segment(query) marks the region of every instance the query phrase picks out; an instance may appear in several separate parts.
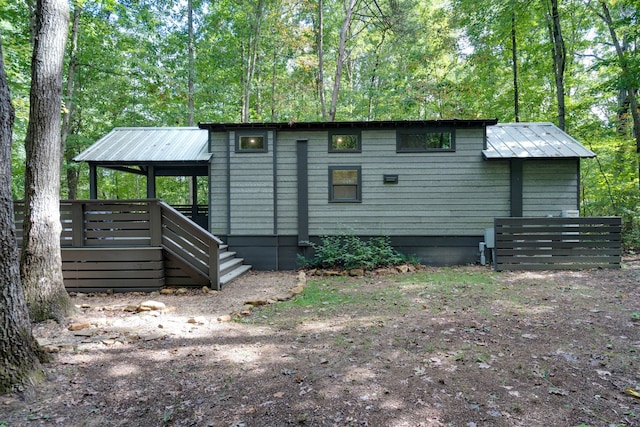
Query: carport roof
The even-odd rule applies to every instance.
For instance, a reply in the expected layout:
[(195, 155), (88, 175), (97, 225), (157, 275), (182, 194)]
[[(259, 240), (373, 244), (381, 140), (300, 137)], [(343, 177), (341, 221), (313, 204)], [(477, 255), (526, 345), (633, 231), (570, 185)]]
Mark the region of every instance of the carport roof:
[(543, 159), (566, 158), (591, 158), (597, 156), (594, 152), (588, 149), (572, 137), (553, 124), (545, 122), (537, 123), (500, 123), (487, 127), (487, 148), (482, 152), (485, 159)]

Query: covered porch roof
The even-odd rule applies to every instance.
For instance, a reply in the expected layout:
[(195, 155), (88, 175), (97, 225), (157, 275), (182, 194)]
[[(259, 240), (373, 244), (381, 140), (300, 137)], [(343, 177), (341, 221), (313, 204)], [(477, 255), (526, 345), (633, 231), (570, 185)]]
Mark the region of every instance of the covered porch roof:
[(87, 162), (90, 167), (90, 191), (92, 200), (97, 198), (97, 167), (102, 167), (127, 172), (139, 174), (147, 176), (147, 198), (155, 198), (155, 176), (208, 176), (208, 165), (212, 155), (209, 151), (208, 142), (208, 131), (193, 127), (146, 127), (132, 128), (125, 128), (115, 128), (73, 159), (77, 162)]

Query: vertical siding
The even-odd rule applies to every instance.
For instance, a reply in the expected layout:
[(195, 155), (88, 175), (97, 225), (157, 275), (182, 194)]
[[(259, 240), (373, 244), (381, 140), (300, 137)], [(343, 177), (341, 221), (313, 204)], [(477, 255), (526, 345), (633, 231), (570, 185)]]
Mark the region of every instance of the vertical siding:
[(523, 216), (545, 216), (549, 215), (560, 216), (563, 209), (578, 209), (578, 191), (577, 160), (572, 159), (540, 160), (525, 161), (523, 168)]

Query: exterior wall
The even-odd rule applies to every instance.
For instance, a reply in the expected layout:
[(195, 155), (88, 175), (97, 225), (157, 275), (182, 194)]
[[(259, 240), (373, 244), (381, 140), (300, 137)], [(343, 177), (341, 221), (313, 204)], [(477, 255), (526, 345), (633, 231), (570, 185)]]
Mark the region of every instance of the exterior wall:
[(574, 159), (538, 160), (525, 161), (523, 167), (523, 216), (561, 216), (562, 210), (579, 208), (579, 197), (578, 193), (579, 183), (579, 160)]
[[(298, 226), (298, 140), (306, 140), (308, 176), (308, 229), (310, 241), (319, 241), (319, 236), (344, 233), (366, 236), (390, 235), (393, 246), (405, 254), (414, 254), (429, 265), (450, 265), (476, 262), (478, 258), (478, 243), (483, 240), (484, 229), (492, 227), (494, 218), (511, 216), (511, 174), (509, 161), (482, 159), (483, 129), (457, 129), (455, 137), (455, 152), (396, 153), (396, 131), (378, 129), (361, 131), (362, 151), (358, 153), (329, 153), (327, 130), (267, 131), (268, 151), (256, 153), (235, 153), (235, 132), (211, 132), (211, 198), (210, 217), (211, 231), (220, 237), (256, 269), (291, 269), (296, 267), (296, 254), (309, 250), (299, 245)], [(576, 209), (578, 205), (578, 160), (530, 160), (523, 164), (522, 208), (524, 216), (559, 215), (563, 209)], [(362, 172), (362, 203), (329, 203), (329, 168), (334, 166), (359, 166)], [(383, 184), (383, 174), (398, 174), (398, 184)]]

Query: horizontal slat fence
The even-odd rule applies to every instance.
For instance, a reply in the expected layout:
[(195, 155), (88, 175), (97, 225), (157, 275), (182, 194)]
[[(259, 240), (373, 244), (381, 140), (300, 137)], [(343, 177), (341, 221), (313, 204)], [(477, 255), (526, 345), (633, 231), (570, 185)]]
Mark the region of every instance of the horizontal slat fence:
[(511, 218), (494, 218), (495, 240), (495, 267), (496, 271), (511, 270), (547, 270), (601, 268), (621, 268), (621, 217), (580, 217), (576, 218), (556, 217), (513, 217)]
[[(60, 218), (62, 226), (61, 239), (65, 285), (70, 289), (86, 291), (90, 289), (96, 290), (111, 289), (125, 291), (158, 289), (166, 283), (174, 284), (186, 281), (185, 285), (207, 285), (219, 289), (220, 277), (218, 252), (221, 241), (165, 203), (154, 199), (138, 200), (84, 200), (60, 201)], [(24, 202), (16, 201), (14, 207), (18, 245), (22, 245), (24, 213)]]

